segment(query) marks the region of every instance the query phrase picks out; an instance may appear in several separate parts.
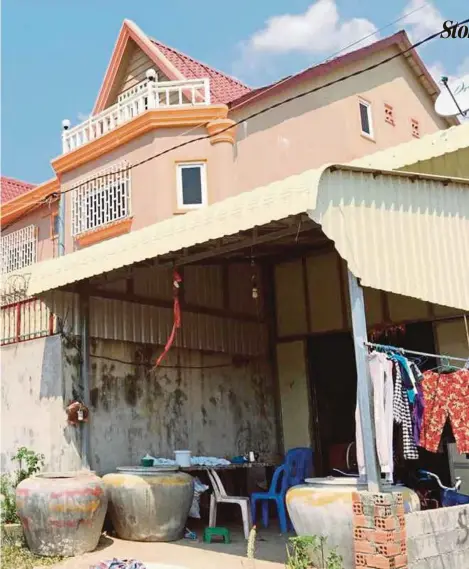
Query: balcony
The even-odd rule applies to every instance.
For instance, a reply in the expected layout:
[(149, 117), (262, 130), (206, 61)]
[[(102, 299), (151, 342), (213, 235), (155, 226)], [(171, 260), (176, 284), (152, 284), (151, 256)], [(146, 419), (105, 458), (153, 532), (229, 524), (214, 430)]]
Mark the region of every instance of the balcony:
[(91, 117), (75, 127), (69, 128), (69, 121), (63, 121), (64, 130), (62, 136), (63, 155), (70, 152), (95, 139), (99, 138), (150, 109), (177, 107), (205, 106), (210, 104), (210, 88), (209, 79), (190, 79), (178, 81), (170, 81), (162, 82), (156, 81), (154, 75), (149, 74), (150, 79), (141, 82), (119, 95), (117, 103), (98, 114)]

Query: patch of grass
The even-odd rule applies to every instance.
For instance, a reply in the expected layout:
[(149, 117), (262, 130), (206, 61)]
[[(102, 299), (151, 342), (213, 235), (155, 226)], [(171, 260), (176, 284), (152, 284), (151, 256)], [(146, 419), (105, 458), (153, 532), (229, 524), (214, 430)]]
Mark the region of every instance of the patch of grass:
[(42, 557), (34, 555), (24, 544), (8, 544), (2, 543), (1, 552), (1, 565), (2, 569), (33, 569), (41, 567), (49, 567), (58, 563), (64, 559), (61, 557)]

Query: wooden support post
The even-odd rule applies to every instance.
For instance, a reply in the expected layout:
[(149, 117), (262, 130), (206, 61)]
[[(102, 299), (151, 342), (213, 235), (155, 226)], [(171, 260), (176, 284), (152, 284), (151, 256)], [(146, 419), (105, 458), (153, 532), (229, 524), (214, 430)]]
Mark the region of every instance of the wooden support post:
[(357, 400), (359, 409), (361, 424), (365, 466), (368, 488), (369, 492), (380, 492), (380, 470), (378, 464), (375, 444), (376, 436), (372, 410), (372, 388), (365, 343), (367, 339), (367, 329), (363, 291), (356, 277), (348, 269), (348, 279), (351, 310), (353, 335), (357, 375)]

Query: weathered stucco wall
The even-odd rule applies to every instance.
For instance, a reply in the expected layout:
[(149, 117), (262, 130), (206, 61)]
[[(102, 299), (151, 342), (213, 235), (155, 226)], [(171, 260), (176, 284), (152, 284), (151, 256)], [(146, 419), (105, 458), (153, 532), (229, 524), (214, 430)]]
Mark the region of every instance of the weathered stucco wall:
[(37, 452), (45, 455), (47, 470), (58, 471), (72, 470), (80, 467), (80, 450), (79, 431), (67, 425), (64, 408), (73, 395), (73, 388), (78, 379), (75, 372), (76, 361), (62, 359), (63, 350), (60, 336), (53, 336), (1, 347), (2, 384), (1, 389), (2, 412), (1, 447), (1, 471), (17, 467), (11, 463), (11, 458), (20, 446), (25, 446)]
[[(227, 355), (172, 348), (158, 370), (152, 370), (156, 355), (161, 352), (161, 348), (126, 342), (93, 339), (91, 350), (91, 404), (90, 437), (91, 467), (100, 473), (112, 471), (119, 465), (138, 464), (140, 458), (148, 452), (153, 455), (173, 458), (176, 449), (190, 449), (193, 454), (232, 457), (253, 449), (266, 454), (276, 453), (277, 449), (272, 373), (266, 360), (259, 358), (238, 358)], [(136, 365), (123, 362), (141, 362)]]
[(408, 558), (408, 569), (461, 569), (469, 567), (469, 506), (458, 506), (412, 513), (406, 515), (406, 523)]

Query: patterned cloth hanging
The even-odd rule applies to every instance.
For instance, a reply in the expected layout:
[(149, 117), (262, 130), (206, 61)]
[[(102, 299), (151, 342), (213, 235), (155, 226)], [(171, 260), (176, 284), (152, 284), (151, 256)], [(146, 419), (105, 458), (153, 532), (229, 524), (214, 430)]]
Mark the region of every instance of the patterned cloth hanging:
[(430, 371), (424, 373), (424, 379), (422, 385), (425, 405), (420, 443), (422, 447), (431, 452), (437, 452), (446, 421), (450, 421), (458, 452), (462, 454), (469, 453), (469, 370), (462, 369), (451, 373), (438, 373)]

